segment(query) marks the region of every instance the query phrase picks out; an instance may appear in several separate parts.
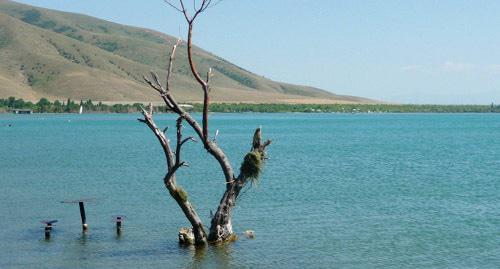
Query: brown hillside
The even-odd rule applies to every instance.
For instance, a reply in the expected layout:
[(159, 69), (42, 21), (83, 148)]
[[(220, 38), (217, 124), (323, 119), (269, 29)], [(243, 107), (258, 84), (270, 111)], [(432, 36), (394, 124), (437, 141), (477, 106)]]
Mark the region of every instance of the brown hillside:
[[(91, 99), (97, 101), (120, 102), (141, 102), (158, 100), (157, 96), (143, 81), (141, 77), (152, 70), (163, 76), (169, 49), (175, 41), (173, 37), (150, 30), (122, 25), (82, 15), (39, 8), (4, 0), (0, 0), (0, 98), (11, 96), (32, 100), (47, 97), (51, 99)], [(292, 103), (369, 103), (375, 101), (358, 97), (337, 95), (315, 88), (272, 81), (243, 69), (197, 47), (194, 52), (199, 71), (206, 72), (210, 66), (216, 72), (213, 81), (213, 100), (217, 102)], [(201, 100), (201, 91), (193, 79), (187, 65), (185, 47), (180, 46), (175, 64), (173, 79), (175, 94), (178, 100), (183, 102), (190, 101), (195, 102)]]

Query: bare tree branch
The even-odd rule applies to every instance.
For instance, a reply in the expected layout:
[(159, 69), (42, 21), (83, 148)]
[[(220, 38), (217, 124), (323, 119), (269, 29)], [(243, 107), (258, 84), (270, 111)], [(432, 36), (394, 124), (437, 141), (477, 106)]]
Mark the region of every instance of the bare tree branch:
[[(177, 10), (181, 10), (184, 15), (189, 26), (187, 43), (189, 64), (191, 72), (197, 81), (202, 87), (204, 95), (204, 102), (202, 126), (202, 130), (200, 138), (203, 140), (206, 148), (209, 140), (208, 129), (209, 88), (209, 75), (207, 75), (207, 81), (203, 80), (198, 72), (193, 58), (192, 45), (192, 35), (193, 23), (197, 16), (211, 6), (212, 0), (203, 0), (200, 7), (197, 9), (195, 8), (195, 13), (191, 19), (189, 16), (183, 0), (179, 0), (181, 9), (174, 5), (170, 2), (166, 1), (169, 5), (173, 7)], [(162, 92), (159, 92), (165, 96), (164, 100), (168, 100), (171, 105), (171, 109), (178, 114), (183, 113), (178, 107), (170, 94)], [(171, 66), (173, 59), (172, 55), (174, 55), (176, 46), (174, 46), (171, 55), (167, 76), (169, 77), (171, 73)], [(150, 85), (158, 91), (162, 88), (159, 82), (155, 79), (158, 85), (153, 86), (151, 82), (147, 81)], [(168, 78), (166, 83), (168, 84), (166, 91), (169, 92), (170, 83)], [(195, 126), (188, 120), (193, 127)], [(155, 78), (153, 74), (153, 78)]]
[(164, 0), (165, 3), (177, 11), (182, 12), (187, 22), (190, 24), (194, 21), (199, 14), (205, 11), (209, 8), (213, 7), (219, 4), (223, 0), (219, 0), (214, 2), (211, 0), (202, 0), (199, 9), (196, 5), (196, 0), (193, 0), (193, 8), (194, 16), (190, 17), (186, 8), (183, 0), (179, 0), (180, 6), (180, 7), (174, 4), (170, 1), (168, 0)]
[[(209, 68), (209, 71), (207, 72), (206, 83), (208, 85), (210, 84), (210, 79), (213, 75), (212, 70), (212, 68)], [(210, 89), (208, 86), (209, 89), (210, 91)]]
[(220, 2), (221, 4), (222, 0), (218, 0), (220, 1), (216, 1), (212, 3), (208, 6), (207, 6), (206, 10), (207, 9), (217, 6)]
[(164, 0), (165, 3), (176, 10), (182, 13), (183, 13), (183, 10), (182, 10), (173, 4), (169, 1), (168, 0)]
[(215, 142), (216, 142), (217, 138), (219, 134), (219, 129), (217, 129), (215, 133), (214, 137), (212, 141)]
[(180, 4), (182, 8), (182, 13), (183, 13), (186, 20), (190, 25), (191, 21), (189, 18), (186, 8), (185, 8), (183, 0), (179, 0), (180, 2)]
[(172, 72), (173, 63), (177, 46), (182, 43), (181, 39), (178, 39), (175, 45), (174, 45), (170, 54), (169, 62), (167, 71), (166, 82), (166, 88), (162, 87), (158, 77), (153, 71), (150, 72), (154, 82), (147, 78), (148, 77), (143, 76), (144, 80), (154, 89), (158, 92), (159, 92), (167, 107), (168, 108), (175, 111), (175, 107), (173, 103), (175, 103), (174, 99), (169, 98), (168, 94), (170, 91), (170, 87), (171, 85), (170, 80)]
[(265, 150), (267, 146), (269, 146), (270, 145), (272, 141), (270, 140), (266, 140), (266, 142), (265, 143), (261, 145), (262, 150)]
[(177, 120), (176, 122), (177, 134), (177, 138), (176, 155), (176, 164), (177, 166), (180, 162), (180, 158), (182, 142), (182, 123), (183, 119), (181, 115)]
[(208, 85), (204, 90), (204, 94), (203, 113), (202, 123), (203, 127), (203, 136), (204, 140), (208, 142), (209, 140), (208, 121), (209, 105), (209, 101), (210, 95), (209, 97)]
[(139, 121), (145, 123), (153, 132), (159, 141), (162, 147), (166, 157), (168, 170), (166, 175), (164, 178), (164, 183), (170, 194), (174, 198), (192, 226), (196, 244), (205, 244), (207, 236), (203, 225), (199, 217), (190, 202), (188, 201), (186, 192), (176, 185), (176, 181), (175, 174), (178, 169), (183, 166), (188, 166), (187, 163), (178, 161), (177, 155), (174, 163), (174, 154), (170, 146), (169, 140), (166, 138), (165, 133), (160, 130), (156, 125), (152, 117), (152, 112), (147, 110), (141, 106), (141, 109), (144, 119), (139, 119)]
[(173, 63), (177, 46), (181, 44), (182, 43), (182, 39), (181, 41), (180, 37), (174, 45), (170, 54), (168, 68), (167, 67), (166, 85), (166, 92), (169, 92), (170, 90), (170, 79), (172, 72)]
[(144, 119), (139, 119), (139, 121), (145, 123), (153, 132), (162, 146), (167, 162), (167, 167), (170, 171), (170, 168), (174, 166), (173, 157), (173, 153), (170, 147), (169, 142), (165, 135), (156, 125), (156, 124), (153, 119), (152, 116), (144, 107), (140, 106)]
[(165, 178), (166, 182), (169, 182), (173, 177), (178, 169), (184, 166), (190, 166), (185, 162), (181, 162), (179, 163), (174, 165), (168, 172)]
[(197, 141), (194, 137), (190, 136), (190, 137), (183, 139), (181, 143), (181, 146), (187, 142), (190, 141), (192, 141), (196, 143)]
[(150, 72), (151, 76), (154, 80), (154, 81), (156, 84), (157, 85), (164, 91), (163, 87), (160, 81), (159, 80), (158, 76), (155, 72), (151, 71)]
[(150, 80), (150, 79), (145, 76), (143, 76), (143, 78), (147, 83), (148, 85), (157, 91), (161, 94), (165, 93), (164, 92), (164, 90), (160, 87), (162, 86), (157, 85)]
[(188, 39), (187, 43), (188, 51), (188, 58), (191, 71), (195, 78), (202, 87), (206, 87), (206, 83), (201, 77), (198, 72), (195, 64), (193, 59), (192, 46), (192, 30), (193, 28), (191, 23), (189, 26)]

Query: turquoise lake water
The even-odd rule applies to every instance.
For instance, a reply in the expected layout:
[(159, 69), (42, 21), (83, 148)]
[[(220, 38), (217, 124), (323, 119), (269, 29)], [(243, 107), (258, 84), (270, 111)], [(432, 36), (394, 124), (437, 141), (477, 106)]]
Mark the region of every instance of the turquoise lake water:
[[(162, 184), (165, 168), (161, 148), (148, 128), (135, 120), (139, 115), (34, 115), (20, 116), (0, 114), (0, 268), (500, 268), (500, 114), (211, 114), (211, 132), (220, 129), (218, 142), (227, 152), (236, 170), (249, 147), (254, 128), (262, 124), (264, 137), (274, 140), (268, 151), (269, 158), (260, 184), (243, 194), (234, 213), (234, 228), (239, 233), (252, 228), (257, 236), (253, 241), (243, 237), (231, 244), (199, 250), (177, 245), (177, 230), (188, 223)], [(186, 145), (183, 157), (191, 166), (178, 172), (178, 183), (184, 186), (205, 224), (209, 226), (209, 211), (215, 209), (225, 187), (223, 177), (216, 162), (195, 143)], [(78, 206), (59, 202), (83, 197), (96, 199), (94, 203), (86, 205), (89, 233), (82, 236)], [(58, 219), (50, 241), (44, 240), (42, 219)], [(111, 215), (127, 215), (122, 236), (116, 237)], [(157, 121), (161, 127), (170, 125), (173, 133), (174, 116), (158, 114)]]

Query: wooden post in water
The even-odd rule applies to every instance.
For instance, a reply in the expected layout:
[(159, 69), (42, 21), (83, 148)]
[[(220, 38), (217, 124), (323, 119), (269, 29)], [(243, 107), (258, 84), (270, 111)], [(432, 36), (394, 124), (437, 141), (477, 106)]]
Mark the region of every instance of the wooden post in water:
[(84, 232), (88, 230), (88, 224), (86, 222), (86, 216), (85, 212), (84, 203), (83, 201), (79, 201), (79, 206), (81, 218), (82, 226), (83, 233)]
[(45, 227), (45, 239), (48, 239), (46, 240), (50, 239), (50, 235), (51, 235), (50, 233), (52, 229), (52, 225), (51, 224), (47, 224)]
[(116, 215), (118, 216), (114, 216), (114, 220), (116, 224), (116, 232), (118, 236), (120, 236), (122, 231), (122, 222), (124, 221), (125, 217), (126, 216), (120, 215)]
[(44, 233), (45, 231), (45, 239), (48, 240), (50, 239), (51, 235), (51, 233), (53, 226), (54, 223), (58, 222), (58, 220), (42, 220), (44, 221), (40, 221), (45, 224)]
[(85, 232), (88, 230), (88, 225), (86, 219), (86, 215), (85, 211), (84, 202), (92, 202), (95, 200), (91, 199), (82, 199), (78, 200), (73, 200), (63, 201), (60, 203), (70, 203), (74, 204), (77, 203), (79, 204), (79, 208), (81, 219), (82, 227), (82, 231)]
[(122, 221), (121, 217), (117, 217), (116, 226), (116, 230), (118, 235), (119, 234), (121, 233)]

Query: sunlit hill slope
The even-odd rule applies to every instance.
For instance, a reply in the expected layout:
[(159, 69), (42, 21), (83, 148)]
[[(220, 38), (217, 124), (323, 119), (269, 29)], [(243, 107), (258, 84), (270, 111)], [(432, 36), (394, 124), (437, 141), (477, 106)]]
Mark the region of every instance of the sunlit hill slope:
[[(127, 102), (159, 100), (155, 93), (142, 81), (142, 76), (152, 70), (164, 77), (168, 54), (175, 38), (165, 34), (146, 29), (122, 25), (82, 15), (51, 10), (29, 6), (6, 0), (0, 0), (0, 98), (12, 96), (29, 100), (36, 100), (43, 96), (52, 99), (91, 99), (96, 101)], [(241, 68), (219, 57), (199, 48), (194, 48), (195, 60), (201, 72), (206, 72), (210, 66), (216, 72), (212, 82), (213, 101), (224, 102), (291, 103), (370, 103), (375, 101), (358, 97), (338, 95), (315, 88), (272, 81)], [(185, 48), (183, 45), (178, 51), (173, 77), (174, 93), (178, 100), (196, 102), (201, 100), (201, 91), (193, 79), (187, 65)]]

